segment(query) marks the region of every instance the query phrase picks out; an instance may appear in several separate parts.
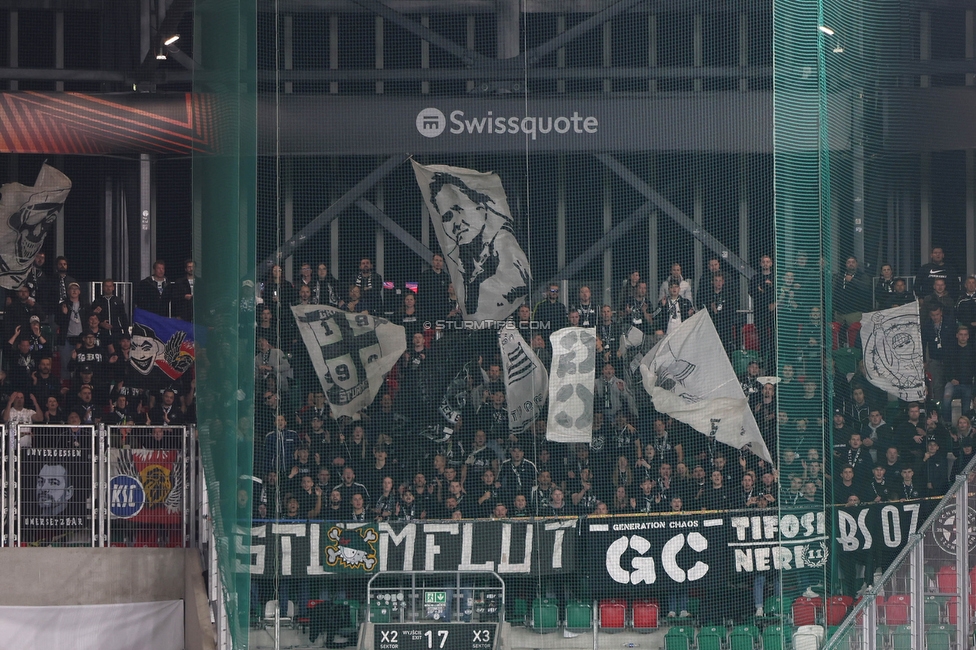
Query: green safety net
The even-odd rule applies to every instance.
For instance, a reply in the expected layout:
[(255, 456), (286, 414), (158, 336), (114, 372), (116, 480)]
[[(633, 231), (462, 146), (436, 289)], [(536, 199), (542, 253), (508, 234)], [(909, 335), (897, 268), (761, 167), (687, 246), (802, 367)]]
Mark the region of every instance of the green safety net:
[(195, 322), (199, 397), (198, 431), (202, 464), (205, 474), (210, 517), (217, 553), (227, 631), (234, 648), (247, 648), (250, 607), (250, 575), (240, 567), (247, 556), (251, 512), (253, 449), (254, 256), (256, 229), (256, 91), (254, 49), (255, 3), (196, 2), (194, 23), (204, 45), (198, 55), (207, 62), (206, 69), (194, 75), (194, 91), (215, 98), (220, 147), (216, 153), (195, 153), (192, 158), (194, 227), (199, 234), (202, 257), (198, 263), (199, 275), (206, 278), (196, 294)]

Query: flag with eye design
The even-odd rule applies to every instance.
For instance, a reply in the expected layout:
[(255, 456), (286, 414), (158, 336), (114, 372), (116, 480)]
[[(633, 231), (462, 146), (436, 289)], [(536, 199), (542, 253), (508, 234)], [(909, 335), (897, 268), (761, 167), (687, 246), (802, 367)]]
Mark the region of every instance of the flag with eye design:
[(549, 408), (546, 434), (547, 440), (569, 443), (590, 443), (592, 435), (593, 407), (593, 390), (596, 354), (596, 328), (567, 327), (554, 332), (550, 338), (553, 354), (549, 380)]

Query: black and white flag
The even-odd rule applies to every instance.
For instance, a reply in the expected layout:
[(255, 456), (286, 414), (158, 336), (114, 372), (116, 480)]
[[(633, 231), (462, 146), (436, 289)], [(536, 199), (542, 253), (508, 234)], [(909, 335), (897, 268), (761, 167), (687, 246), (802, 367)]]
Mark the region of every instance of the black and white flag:
[(509, 413), (510, 431), (514, 433), (525, 431), (540, 415), (548, 394), (548, 374), (545, 367), (515, 326), (499, 329), (499, 348), (501, 353), (507, 405)]
[(567, 327), (559, 330), (550, 336), (553, 353), (549, 383), (549, 407), (546, 438), (554, 442), (589, 443), (592, 437), (593, 405), (593, 381), (596, 358), (596, 328)]
[(514, 223), (500, 178), (497, 174), (439, 165), (424, 166), (413, 161), (413, 169), (448, 268), (460, 307), (466, 319), (478, 322), (489, 320), (503, 321), (517, 308), (527, 294), (531, 276), (528, 260), (515, 236)]
[(760, 431), (716, 330), (706, 311), (701, 310), (669, 332), (641, 360), (641, 371), (644, 389), (651, 395), (655, 408), (689, 425), (696, 430), (736, 449), (750, 448), (754, 454), (771, 462), (771, 458)]
[(925, 376), (920, 328), (919, 306), (915, 300), (908, 304), (890, 309), (862, 314), (860, 335), (862, 344), (865, 375), (873, 385), (906, 401), (920, 401), (925, 399)]
[(337, 419), (343, 415), (352, 416), (370, 404), (381, 388), (385, 377), (406, 349), (405, 329), (401, 326), (391, 323), (385, 319), (367, 315), (347, 312), (334, 307), (319, 305), (298, 305), (291, 308), (315, 370), (331, 408), (332, 416)]
[(43, 164), (33, 187), (23, 185), (19, 183), (6, 183), (0, 189), (0, 218), (5, 227), (0, 228), (0, 287), (11, 289), (17, 288), (26, 280), (35, 258), (62, 208), (72, 186), (71, 179), (53, 167)]

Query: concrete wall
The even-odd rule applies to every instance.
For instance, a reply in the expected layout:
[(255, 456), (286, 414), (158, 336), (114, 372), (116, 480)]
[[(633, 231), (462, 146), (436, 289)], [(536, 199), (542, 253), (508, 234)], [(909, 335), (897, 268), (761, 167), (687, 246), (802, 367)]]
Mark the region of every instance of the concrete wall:
[(215, 647), (199, 553), (196, 549), (108, 548), (0, 548), (0, 606), (60, 606), (184, 600), (186, 648), (208, 650)]

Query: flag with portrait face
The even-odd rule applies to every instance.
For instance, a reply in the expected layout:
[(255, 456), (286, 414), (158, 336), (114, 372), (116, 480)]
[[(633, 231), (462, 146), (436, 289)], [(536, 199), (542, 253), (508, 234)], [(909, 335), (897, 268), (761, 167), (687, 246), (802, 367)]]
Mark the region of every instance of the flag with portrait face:
[(41, 249), (47, 235), (61, 211), (72, 186), (71, 180), (63, 173), (45, 163), (38, 174), (34, 186), (26, 186), (19, 183), (7, 183), (0, 187), (0, 219), (3, 225), (0, 229), (0, 287), (11, 289), (17, 288), (24, 283), (33, 264), (35, 256)]
[(326, 305), (296, 305), (291, 308), (299, 330), (334, 417), (352, 416), (372, 403), (382, 386), (386, 376), (406, 349), (405, 328), (381, 318), (359, 313), (352, 313)]
[(507, 406), (509, 413), (510, 432), (517, 433), (525, 431), (541, 414), (548, 395), (548, 374), (544, 365), (525, 340), (515, 326), (500, 329), (498, 341), (501, 354)]
[(440, 165), (424, 166), (413, 161), (413, 169), (449, 272), (460, 308), (467, 320), (478, 322), (489, 320), (504, 321), (527, 297), (531, 276), (528, 260), (515, 235), (514, 222), (500, 177), (494, 173)]
[(673, 328), (643, 357), (640, 368), (644, 387), (653, 400), (654, 408), (687, 424), (701, 433), (736, 449), (750, 448), (755, 455), (771, 462), (771, 458), (760, 431), (716, 330), (707, 312), (702, 310)]

